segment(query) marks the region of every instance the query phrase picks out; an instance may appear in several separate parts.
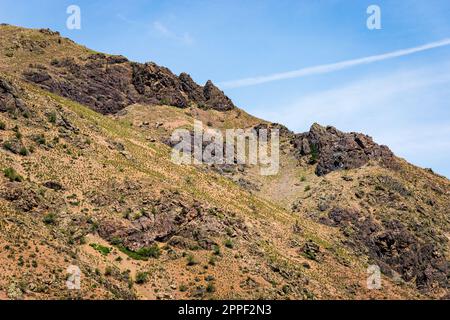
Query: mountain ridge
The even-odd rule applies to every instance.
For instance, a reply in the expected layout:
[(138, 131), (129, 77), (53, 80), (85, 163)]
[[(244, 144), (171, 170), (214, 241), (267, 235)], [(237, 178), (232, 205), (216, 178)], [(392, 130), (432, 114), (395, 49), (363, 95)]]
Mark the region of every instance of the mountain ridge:
[[(152, 70), (152, 64), (140, 65), (133, 84), (133, 65), (122, 57), (100, 54), (79, 46), (48, 29), (34, 30), (0, 26), (0, 49), (0, 164), (4, 172), (0, 185), (1, 220), (0, 225), (1, 268), (0, 297), (14, 299), (63, 299), (67, 298), (150, 299), (270, 298), (277, 299), (407, 299), (448, 297), (450, 220), (450, 182), (445, 178), (411, 165), (393, 155), (388, 148), (374, 143), (370, 137), (356, 133), (344, 133), (334, 128), (314, 124), (309, 132), (296, 134), (282, 126), (255, 118), (236, 107), (211, 84), (201, 87), (193, 83), (187, 74), (152, 77), (164, 68)], [(194, 118), (213, 128), (275, 128), (280, 129), (280, 173), (270, 177), (259, 176), (258, 166), (177, 166), (170, 161), (170, 149), (165, 143), (175, 128), (192, 128)], [(70, 265), (79, 266), (84, 277), (81, 291), (68, 291), (65, 286), (66, 268)], [(367, 266), (379, 265), (383, 276), (383, 290), (370, 290), (367, 286)], [(90, 92), (85, 83), (106, 87)], [(119, 70), (114, 67), (126, 64), (124, 82)], [(154, 88), (159, 79), (168, 80), (167, 85)]]

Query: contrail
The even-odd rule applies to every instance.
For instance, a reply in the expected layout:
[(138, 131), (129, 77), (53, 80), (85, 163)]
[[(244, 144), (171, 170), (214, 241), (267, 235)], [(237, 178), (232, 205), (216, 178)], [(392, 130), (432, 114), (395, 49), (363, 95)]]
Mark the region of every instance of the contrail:
[(249, 86), (286, 79), (297, 78), (313, 75), (324, 74), (357, 66), (395, 58), (433, 49), (450, 45), (450, 37), (442, 40), (407, 49), (403, 49), (379, 55), (375, 55), (357, 59), (344, 61), (336, 63), (322, 65), (300, 69), (292, 71), (263, 76), (247, 78), (223, 82), (219, 84), (222, 88), (233, 88)]

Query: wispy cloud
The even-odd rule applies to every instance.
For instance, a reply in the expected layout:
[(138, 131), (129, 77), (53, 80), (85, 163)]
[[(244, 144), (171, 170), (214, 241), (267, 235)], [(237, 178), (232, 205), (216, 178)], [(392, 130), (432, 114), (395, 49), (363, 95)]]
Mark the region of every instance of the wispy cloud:
[(192, 45), (194, 41), (190, 34), (186, 32), (180, 35), (171, 30), (165, 25), (159, 21), (155, 21), (153, 24), (153, 28), (162, 36), (166, 38), (170, 39), (182, 44), (188, 45)]
[(151, 24), (146, 24), (129, 18), (119, 13), (115, 16), (120, 20), (132, 26), (140, 28), (143, 30), (150, 30), (152, 33), (180, 44), (187, 45), (193, 45), (194, 41), (193, 37), (187, 32), (180, 34), (177, 33), (172, 30), (166, 25), (159, 21), (156, 21)]
[(222, 88), (233, 88), (249, 86), (270, 82), (288, 79), (297, 78), (313, 75), (329, 73), (357, 66), (381, 61), (409, 55), (416, 53), (450, 45), (450, 37), (442, 40), (411, 48), (403, 49), (383, 54), (370, 56), (357, 59), (344, 61), (336, 63), (328, 64), (305, 68), (287, 72), (279, 73), (263, 76), (253, 77), (223, 82), (219, 84)]

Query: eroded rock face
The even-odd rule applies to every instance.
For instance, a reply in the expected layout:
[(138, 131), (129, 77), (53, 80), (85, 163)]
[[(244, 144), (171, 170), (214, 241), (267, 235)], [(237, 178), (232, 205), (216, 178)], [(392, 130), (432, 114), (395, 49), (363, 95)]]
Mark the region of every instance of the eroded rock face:
[(26, 109), (24, 102), (20, 99), (19, 94), (19, 90), (12, 84), (8, 81), (4, 79), (0, 78), (0, 112), (4, 112), (8, 111), (12, 112), (18, 109), (22, 111)]
[(358, 133), (344, 133), (331, 126), (324, 127), (314, 123), (309, 132), (296, 135), (294, 139), (294, 145), (301, 156), (310, 156), (311, 162), (317, 163), (316, 174), (320, 176), (337, 170), (358, 168), (366, 164), (373, 159), (380, 160), (385, 163), (389, 163), (394, 156), (388, 147), (376, 144), (369, 136)]
[(225, 94), (213, 84), (212, 81), (208, 80), (203, 89), (203, 94), (205, 101), (206, 106), (216, 110), (223, 111), (230, 110), (234, 108), (232, 101), (228, 97), (224, 95)]
[(143, 212), (142, 216), (131, 221), (123, 221), (114, 220), (104, 221), (100, 224), (99, 231), (99, 235), (108, 241), (113, 242), (119, 239), (122, 244), (127, 248), (134, 251), (151, 246), (155, 241), (168, 242), (175, 246), (195, 246), (210, 250), (215, 243), (213, 239), (218, 236), (232, 232), (235, 234), (242, 233), (247, 229), (243, 221), (234, 217), (231, 213), (224, 212), (217, 208), (210, 208), (195, 201), (191, 203), (192, 202), (172, 193), (151, 201), (151, 211), (147, 212)]
[(38, 65), (32, 65), (23, 75), (27, 81), (37, 84), (42, 88), (88, 106), (97, 111), (104, 114), (113, 114), (134, 103), (153, 104), (165, 104), (185, 108), (193, 104), (203, 107), (222, 111), (229, 110), (235, 107), (229, 98), (209, 81), (202, 87), (195, 83), (188, 74), (183, 73), (178, 77), (167, 68), (159, 66), (154, 63), (143, 64), (131, 62), (122, 56), (107, 56), (103, 54), (94, 54), (84, 59), (76, 59), (70, 58), (59, 60), (53, 60), (49, 66)]
[(335, 208), (329, 212), (329, 224), (341, 228), (349, 239), (348, 244), (355, 249), (366, 253), (381, 269), (384, 274), (392, 276), (398, 273), (405, 282), (414, 281), (417, 287), (423, 291), (427, 291), (437, 287), (445, 288), (448, 283), (447, 277), (450, 271), (450, 266), (445, 257), (445, 253), (434, 243), (432, 238), (421, 237), (410, 229), (404, 224), (394, 219), (389, 221), (380, 222), (355, 210), (339, 208)]

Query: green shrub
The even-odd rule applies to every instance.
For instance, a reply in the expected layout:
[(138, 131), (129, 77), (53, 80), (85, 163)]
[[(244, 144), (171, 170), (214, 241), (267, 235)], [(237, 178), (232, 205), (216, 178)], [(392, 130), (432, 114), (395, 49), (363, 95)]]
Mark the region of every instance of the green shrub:
[(306, 186), (305, 186), (304, 190), (305, 192), (310, 191), (311, 187), (308, 185)]
[(317, 145), (313, 144), (311, 144), (310, 147), (311, 150), (310, 161), (311, 164), (315, 164), (317, 162), (319, 154)]
[(215, 266), (216, 265), (217, 257), (213, 255), (214, 256), (211, 256), (208, 262), (211, 266)]
[(188, 289), (186, 285), (185, 284), (181, 284), (179, 287), (179, 291), (182, 292), (186, 292)]
[(144, 257), (155, 258), (159, 258), (160, 254), (161, 256), (161, 251), (158, 245), (156, 244), (154, 244), (150, 247), (144, 247), (136, 251), (137, 254)]
[(232, 249), (234, 247), (233, 243), (231, 239), (227, 239), (224, 243), (225, 247)]
[(146, 272), (137, 272), (135, 282), (138, 284), (143, 284), (147, 282), (148, 282), (148, 273)]
[(57, 117), (56, 113), (57, 112), (53, 111), (48, 115), (48, 120), (49, 122), (54, 124), (55, 122), (56, 124)]
[(36, 136), (33, 139), (35, 142), (41, 145), (47, 144), (46, 143), (46, 139), (44, 135), (42, 134), (40, 134)]
[(111, 266), (107, 266), (105, 269), (105, 276), (109, 276), (111, 275), (113, 270)]
[(55, 224), (56, 220), (56, 215), (54, 213), (50, 213), (48, 214), (43, 218), (43, 222), (48, 225), (53, 224)]
[(212, 293), (216, 291), (216, 289), (214, 283), (210, 282), (209, 282), (207, 286), (206, 290), (208, 293)]
[(220, 247), (218, 245), (214, 245), (213, 247), (213, 251), (214, 255), (219, 256), (221, 255)]
[(12, 182), (21, 182), (23, 181), (23, 177), (18, 174), (13, 168), (9, 167), (9, 168), (4, 169), (4, 171), (3, 171), (6, 178), (7, 178)]
[(117, 244), (119, 245), (116, 245), (119, 250), (124, 253), (131, 258), (135, 260), (141, 260), (145, 261), (149, 258), (159, 258), (159, 257), (161, 253), (160, 249), (157, 244), (155, 244), (150, 247), (145, 247), (140, 249), (136, 251), (133, 251), (121, 244)]
[(91, 243), (90, 246), (99, 252), (103, 255), (107, 255), (111, 252), (111, 248), (103, 246), (99, 244), (93, 243)]
[(6, 128), (6, 124), (4, 122), (0, 121), (0, 130), (5, 130)]
[(14, 153), (14, 149), (11, 142), (7, 141), (3, 143), (3, 148), (6, 150)]
[(27, 147), (21, 147), (20, 151), (19, 149), (19, 154), (22, 156), (26, 156), (30, 153), (29, 152), (26, 148)]
[(170, 100), (167, 98), (162, 98), (164, 99), (160, 99), (160, 104), (163, 105), (170, 105)]
[(187, 264), (188, 266), (192, 266), (198, 264), (198, 263), (195, 258), (192, 254), (188, 254), (187, 257)]

